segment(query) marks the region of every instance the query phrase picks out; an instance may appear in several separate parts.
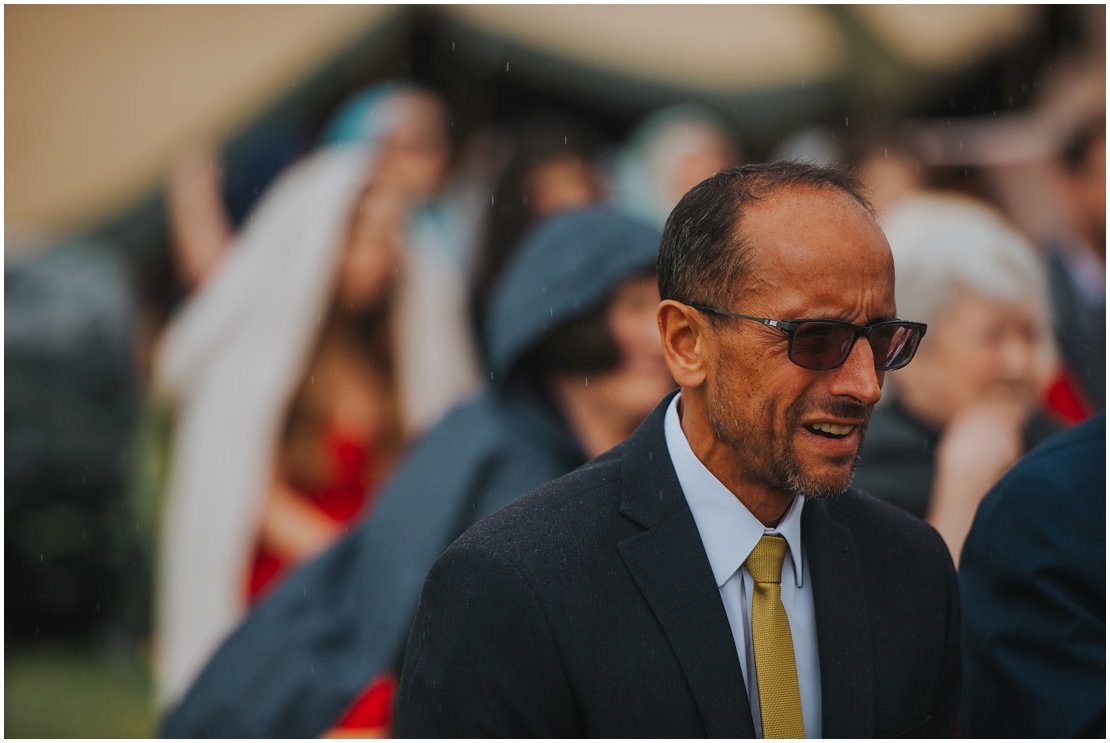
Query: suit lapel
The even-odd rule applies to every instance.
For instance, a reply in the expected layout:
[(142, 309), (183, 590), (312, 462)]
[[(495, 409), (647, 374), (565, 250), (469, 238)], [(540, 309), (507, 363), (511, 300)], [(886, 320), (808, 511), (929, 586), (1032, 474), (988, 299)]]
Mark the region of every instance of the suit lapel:
[(670, 401), (669, 395), (626, 443), (622, 466), (624, 493), (621, 512), (647, 530), (621, 542), (618, 546), (628, 569), (658, 619), (682, 667), (698, 707), (707, 734), (711, 737), (752, 738), (755, 733), (742, 674), (728, 619), (698, 531), (671, 464), (663, 432), (663, 416)]
[(822, 736), (828, 738), (868, 738), (874, 735), (874, 674), (870, 631), (862, 573), (851, 532), (831, 518), (824, 502), (812, 501), (806, 504), (802, 518), (802, 537), (811, 574), (820, 666), (822, 706)]
[(632, 575), (662, 626), (685, 674), (702, 717), (707, 735), (711, 737), (752, 738), (755, 734), (739, 662), (727, 617), (695, 524), (688, 510), (620, 544), (620, 551)]

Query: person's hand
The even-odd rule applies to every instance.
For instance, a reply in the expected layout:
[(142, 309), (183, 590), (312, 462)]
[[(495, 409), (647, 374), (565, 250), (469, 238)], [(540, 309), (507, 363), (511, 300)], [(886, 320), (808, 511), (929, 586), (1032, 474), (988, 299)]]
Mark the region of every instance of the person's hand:
[(191, 288), (199, 287), (212, 273), (221, 261), (233, 237), (232, 227), (223, 203), (219, 156), (214, 147), (196, 144), (178, 154), (171, 166), (166, 187), (173, 241), (174, 259), (182, 283)]
[(297, 492), (280, 477), (275, 477), (265, 503), (260, 528), (260, 541), (269, 550), (288, 562), (299, 564), (313, 558), (328, 548), (341, 533), (341, 524), (330, 518)]
[(962, 546), (981, 500), (1007, 469), (1019, 459), (1023, 450), (1023, 426), (1027, 412), (1026, 405), (1008, 401), (988, 401), (971, 406), (958, 413), (946, 426), (937, 449), (934, 484), (927, 520), (943, 537), (957, 563)]

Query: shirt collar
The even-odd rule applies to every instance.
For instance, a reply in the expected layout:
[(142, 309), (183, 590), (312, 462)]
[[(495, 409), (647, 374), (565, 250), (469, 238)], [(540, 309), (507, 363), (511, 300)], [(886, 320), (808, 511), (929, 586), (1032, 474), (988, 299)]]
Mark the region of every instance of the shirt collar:
[(794, 572), (797, 588), (803, 585), (801, 538), (801, 515), (805, 498), (797, 495), (776, 527), (768, 529), (711, 473), (692, 451), (680, 423), (677, 406), (681, 395), (675, 395), (665, 415), (664, 430), (668, 451), (678, 479), (695, 521), (718, 586), (722, 587), (743, 564), (764, 534), (780, 534), (785, 538), (795, 567)]

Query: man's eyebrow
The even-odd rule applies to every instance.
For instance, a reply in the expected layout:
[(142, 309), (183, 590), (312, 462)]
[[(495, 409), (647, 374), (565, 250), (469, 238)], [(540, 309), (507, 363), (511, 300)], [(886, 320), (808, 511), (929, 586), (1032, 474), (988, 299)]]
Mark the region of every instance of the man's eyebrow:
[(877, 316), (869, 316), (867, 323), (869, 325), (890, 321), (898, 319), (897, 312), (893, 313), (883, 313)]

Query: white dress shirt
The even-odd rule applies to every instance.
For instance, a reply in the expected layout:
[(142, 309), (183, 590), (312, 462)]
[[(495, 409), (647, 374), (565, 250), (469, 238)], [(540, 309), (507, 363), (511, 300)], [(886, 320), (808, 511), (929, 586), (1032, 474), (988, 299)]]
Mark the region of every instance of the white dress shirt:
[(743, 563), (764, 534), (778, 534), (784, 537), (788, 546), (781, 573), (781, 596), (789, 621), (793, 643), (806, 738), (821, 738), (821, 692), (817, 637), (810, 574), (801, 540), (801, 516), (805, 500), (799, 495), (775, 528), (766, 528), (704, 465), (693, 452), (681, 427), (678, 411), (679, 395), (675, 395), (665, 415), (665, 437), (670, 457), (696, 524), (717, 584), (731, 628), (741, 666), (757, 737), (762, 737), (762, 729), (751, 630), (751, 609), (754, 581)]

